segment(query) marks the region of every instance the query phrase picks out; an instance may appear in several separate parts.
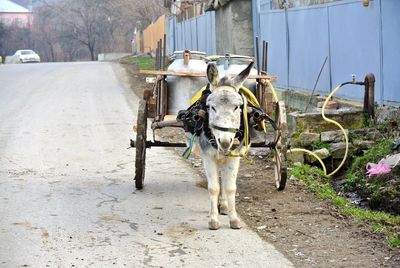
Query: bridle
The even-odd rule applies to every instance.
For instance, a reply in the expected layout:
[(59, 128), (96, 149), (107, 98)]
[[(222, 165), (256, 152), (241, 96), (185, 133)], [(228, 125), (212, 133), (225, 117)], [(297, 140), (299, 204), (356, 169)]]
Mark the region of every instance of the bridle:
[(211, 123), (210, 122), (209, 127), (212, 129), (214, 129), (224, 132), (236, 133), (235, 134), (240, 130), (237, 128), (230, 128), (222, 127), (215, 125)]
[[(212, 133), (212, 129), (218, 130), (218, 131), (234, 133), (236, 134), (235, 138), (237, 138), (242, 145), (244, 137), (243, 118), (243, 109), (242, 112), (241, 119), (240, 128), (223, 127), (209, 122), (208, 107), (206, 103), (208, 98), (212, 93), (210, 89), (210, 84), (208, 84), (203, 91), (201, 97), (186, 110), (179, 111), (178, 113), (177, 120), (184, 122), (184, 128), (185, 132), (190, 132), (193, 136), (199, 136), (203, 133), (212, 147), (215, 149), (219, 150), (215, 137)], [(230, 153), (232, 149), (229, 150), (228, 153)]]

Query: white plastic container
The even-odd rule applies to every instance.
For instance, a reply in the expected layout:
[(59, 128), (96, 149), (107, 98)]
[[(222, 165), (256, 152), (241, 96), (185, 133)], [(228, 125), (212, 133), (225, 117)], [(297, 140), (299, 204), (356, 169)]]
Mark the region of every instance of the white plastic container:
[[(207, 79), (204, 77), (189, 77), (167, 76), (168, 86), (168, 108), (167, 110), (168, 114), (178, 114), (178, 111), (186, 109), (190, 106), (190, 101), (201, 88), (207, 84)], [(195, 51), (176, 51), (174, 54), (174, 60), (168, 68), (168, 71), (177, 72), (184, 72), (205, 73), (207, 69), (207, 64), (205, 59), (206, 53)], [(185, 65), (184, 56), (185, 52), (190, 54), (188, 62)]]

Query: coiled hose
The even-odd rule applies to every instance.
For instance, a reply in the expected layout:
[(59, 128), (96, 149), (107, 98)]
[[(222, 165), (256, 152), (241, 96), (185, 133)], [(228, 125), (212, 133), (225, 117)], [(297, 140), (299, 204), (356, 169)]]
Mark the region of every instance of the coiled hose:
[[(309, 154), (316, 158), (322, 166), (324, 173), (325, 176), (331, 176), (338, 172), (340, 169), (344, 164), (347, 158), (348, 154), (349, 146), (348, 137), (342, 125), (340, 125), (337, 121), (330, 119), (325, 116), (325, 109), (328, 103), (331, 98), (339, 89), (345, 85), (350, 84), (352, 84), (352, 82), (347, 82), (337, 86), (328, 96), (325, 100), (324, 104), (323, 104), (321, 113), (324, 120), (335, 125), (339, 127), (342, 132), (344, 136), (345, 142), (345, 153), (342, 161), (338, 167), (332, 172), (328, 174), (327, 175), (327, 170), (325, 165), (321, 159), (321, 158), (317, 156), (314, 152), (301, 148), (297, 148), (289, 149), (288, 152), (304, 152)], [(274, 98), (277, 103), (279, 101), (275, 90), (272, 84), (269, 80), (266, 80), (268, 86), (271, 90)]]

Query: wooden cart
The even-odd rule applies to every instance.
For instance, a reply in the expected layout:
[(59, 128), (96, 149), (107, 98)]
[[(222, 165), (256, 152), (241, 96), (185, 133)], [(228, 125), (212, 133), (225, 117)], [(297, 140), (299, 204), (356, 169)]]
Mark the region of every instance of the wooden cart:
[[(166, 127), (174, 127), (183, 128), (183, 123), (176, 120), (176, 115), (168, 115), (167, 112), (168, 87), (167, 76), (184, 77), (205, 77), (206, 73), (179, 72), (159, 71), (155, 70), (147, 71), (142, 70), (140, 73), (150, 75), (156, 75), (154, 95), (156, 101), (155, 108), (155, 115), (151, 123), (151, 128), (153, 132), (153, 140), (148, 140), (147, 126), (149, 109), (148, 104), (145, 100), (141, 100), (138, 111), (137, 122), (137, 131), (136, 140), (131, 140), (131, 147), (136, 147), (135, 174), (135, 184), (137, 189), (142, 189), (144, 184), (146, 160), (146, 149), (153, 147), (186, 147), (187, 145), (184, 141), (177, 143), (157, 141), (154, 134), (154, 130)], [(271, 116), (270, 122), (274, 129), (273, 140), (257, 143), (252, 143), (250, 147), (268, 147), (274, 151), (274, 166), (276, 186), (279, 191), (285, 188), (287, 177), (287, 164), (288, 132), (285, 106), (283, 101), (268, 103), (267, 93), (267, 80), (274, 82), (276, 78), (262, 74), (260, 75), (251, 75), (247, 79), (256, 79), (257, 83), (256, 90), (256, 96), (263, 109), (270, 108)]]

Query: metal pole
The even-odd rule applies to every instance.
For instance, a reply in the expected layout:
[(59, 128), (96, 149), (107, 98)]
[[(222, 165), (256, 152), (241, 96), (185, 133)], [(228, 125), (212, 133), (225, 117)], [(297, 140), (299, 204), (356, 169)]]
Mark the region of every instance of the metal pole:
[(267, 75), (268, 71), (268, 42), (266, 42), (265, 47), (265, 59), (264, 66), (264, 70)]
[(261, 71), (265, 71), (265, 63), (266, 57), (265, 50), (266, 42), (267, 41), (263, 40), (262, 49), (262, 56), (261, 69), (260, 67)]
[(304, 112), (307, 112), (309, 106), (312, 100), (312, 98), (314, 94), (316, 87), (318, 83), (323, 70), (328, 58), (328, 57), (327, 55), (320, 70), (315, 83), (311, 94), (309, 99), (308, 103)]
[(261, 65), (260, 67), (259, 52), (259, 39), (257, 35), (256, 38), (256, 58), (257, 66), (258, 76), (260, 73), (260, 69)]
[(166, 66), (166, 40), (167, 38), (165, 33), (164, 36), (164, 40), (163, 55), (163, 59), (162, 63), (163, 62), (162, 66), (162, 70), (165, 70)]

